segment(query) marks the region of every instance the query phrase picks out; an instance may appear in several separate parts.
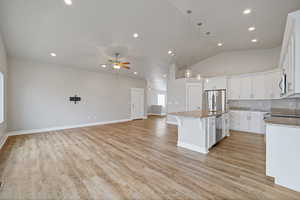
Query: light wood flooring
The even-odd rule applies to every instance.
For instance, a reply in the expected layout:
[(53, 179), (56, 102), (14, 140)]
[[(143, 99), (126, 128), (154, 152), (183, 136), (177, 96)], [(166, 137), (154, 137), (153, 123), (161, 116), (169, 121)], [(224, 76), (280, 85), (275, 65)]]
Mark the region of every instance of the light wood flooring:
[(166, 125), (165, 118), (152, 117), (148, 119), (116, 124), (74, 129), (37, 134), (10, 137), (0, 153), (0, 176), (2, 183), (0, 190), (0, 199), (102, 199), (106, 200), (125, 199), (176, 199), (180, 200), (195, 199), (229, 199), (244, 200), (248, 199), (271, 200), (300, 200), (300, 194), (282, 187), (273, 184), (273, 179), (265, 176), (265, 144), (261, 135), (233, 132), (206, 155), (176, 147), (177, 135), (177, 127), (173, 125)]

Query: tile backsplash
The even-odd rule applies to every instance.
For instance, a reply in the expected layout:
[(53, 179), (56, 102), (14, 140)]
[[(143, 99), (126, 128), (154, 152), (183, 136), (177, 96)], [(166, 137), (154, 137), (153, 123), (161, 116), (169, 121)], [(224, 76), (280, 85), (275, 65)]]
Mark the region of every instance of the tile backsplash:
[(290, 99), (268, 100), (229, 100), (229, 108), (235, 107), (239, 107), (244, 108), (253, 109), (265, 111), (270, 111), (273, 109), (279, 109), (296, 110), (300, 110), (300, 98), (292, 98)]
[(271, 109), (271, 101), (269, 100), (229, 100), (229, 108), (234, 108), (232, 107), (239, 108), (244, 108), (256, 110), (266, 111), (270, 111)]

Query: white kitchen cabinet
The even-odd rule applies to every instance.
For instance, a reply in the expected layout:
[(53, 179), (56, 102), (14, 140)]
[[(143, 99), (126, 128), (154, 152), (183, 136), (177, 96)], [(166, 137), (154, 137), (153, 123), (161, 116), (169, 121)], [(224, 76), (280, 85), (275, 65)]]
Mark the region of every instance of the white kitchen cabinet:
[(249, 116), (249, 129), (248, 127), (249, 132), (257, 133), (261, 133), (261, 134), (265, 133), (265, 128), (264, 117), (264, 113), (260, 112), (250, 112), (248, 116)]
[(265, 132), (264, 112), (248, 111), (238, 111), (234, 110), (236, 111), (230, 111), (230, 129), (233, 130), (247, 132), (262, 134), (266, 133)]
[(288, 15), (286, 27), (284, 35), (283, 43), (282, 45), (279, 65), (285, 75), (286, 73), (286, 83), (287, 81), (286, 89), (286, 93), (282, 97), (300, 97), (300, 56), (299, 52), (300, 48), (300, 11), (296, 11)]
[(250, 132), (249, 129), (249, 121), (251, 116), (249, 116), (249, 112), (247, 111), (239, 111), (239, 117), (241, 118), (237, 119), (240, 121), (239, 124), (240, 125), (238, 131)]
[(228, 114), (224, 114), (222, 118), (223, 122), (222, 120), (223, 131), (223, 135), (222, 133), (223, 137), (228, 136), (229, 136), (229, 127), (230, 129), (229, 125), (230, 121), (229, 123), (229, 114), (227, 113)]
[(242, 77), (240, 80), (240, 99), (251, 99), (253, 98), (252, 85), (252, 77)]
[(288, 126), (280, 124), (267, 124), (266, 139), (266, 175), (269, 176), (274, 177), (275, 184), (277, 184), (294, 190), (300, 192), (300, 161), (299, 157), (300, 147), (299, 143), (300, 139), (300, 126)]
[(240, 91), (241, 87), (240, 82), (241, 82), (240, 77), (231, 77), (228, 81), (229, 84), (228, 91), (229, 96), (228, 94), (229, 99), (233, 100), (238, 99), (240, 99)]
[(238, 111), (230, 111), (229, 114), (229, 126), (231, 130), (240, 130), (240, 112)]
[(259, 74), (254, 76), (253, 76), (251, 81), (252, 81), (251, 95), (251, 99), (265, 99), (267, 98), (267, 94), (264, 92), (266, 92), (265, 87), (265, 81), (266, 75), (264, 74)]
[(210, 90), (223, 89), (227, 89), (227, 78), (225, 77), (212, 77), (214, 78), (209, 78), (205, 79), (204, 84), (204, 90)]
[(280, 89), (279, 85), (281, 77), (281, 72), (279, 71), (275, 71), (273, 72), (272, 72), (265, 74), (265, 93), (265, 98), (268, 99), (279, 99), (280, 97)]
[(280, 99), (280, 91), (279, 84), (281, 77), (281, 72), (278, 70), (274, 70), (274, 71), (251, 74), (240, 76), (236, 76), (230, 77), (228, 81), (229, 85), (228, 90), (229, 96), (229, 100), (251, 100), (274, 99)]

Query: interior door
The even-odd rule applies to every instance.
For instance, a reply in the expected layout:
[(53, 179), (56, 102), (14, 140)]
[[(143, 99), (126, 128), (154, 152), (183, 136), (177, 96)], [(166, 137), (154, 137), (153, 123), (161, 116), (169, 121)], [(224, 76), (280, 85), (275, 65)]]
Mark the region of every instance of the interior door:
[(187, 84), (186, 88), (187, 94), (187, 111), (189, 111), (200, 110), (202, 107), (202, 93), (203, 93), (202, 89), (202, 85), (201, 83), (197, 84), (199, 83), (195, 84)]
[(131, 91), (131, 119), (140, 119), (144, 118), (144, 89), (138, 88), (132, 88)]

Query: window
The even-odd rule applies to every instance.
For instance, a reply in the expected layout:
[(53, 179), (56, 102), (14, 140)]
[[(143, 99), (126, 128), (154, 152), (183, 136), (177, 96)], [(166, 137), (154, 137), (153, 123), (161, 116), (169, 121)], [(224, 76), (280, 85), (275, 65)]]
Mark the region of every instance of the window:
[(165, 95), (161, 94), (160, 94), (156, 97), (158, 97), (157, 101), (158, 99), (158, 105), (160, 105), (164, 107), (165, 107)]
[(0, 72), (0, 122), (1, 124), (4, 120), (4, 76), (2, 72)]

